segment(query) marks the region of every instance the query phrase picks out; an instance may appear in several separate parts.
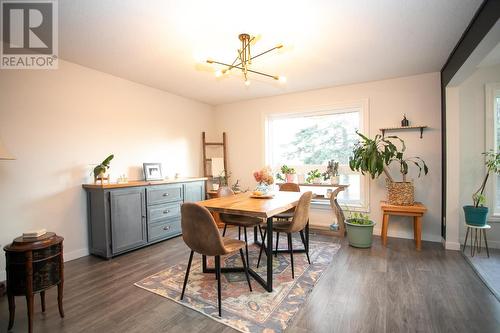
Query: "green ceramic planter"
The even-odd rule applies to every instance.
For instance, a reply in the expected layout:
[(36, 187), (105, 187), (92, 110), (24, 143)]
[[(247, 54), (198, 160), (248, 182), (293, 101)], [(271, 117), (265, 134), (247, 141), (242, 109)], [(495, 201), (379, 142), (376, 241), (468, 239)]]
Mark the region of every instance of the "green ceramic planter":
[(349, 244), (354, 247), (361, 248), (367, 248), (371, 247), (372, 243), (372, 239), (373, 229), (375, 225), (375, 222), (371, 221), (371, 224), (363, 225), (351, 223), (347, 219), (345, 222)]
[(463, 206), (463, 208), (465, 216), (466, 223), (470, 225), (478, 226), (482, 226), (486, 225), (488, 213), (488, 207), (476, 207), (472, 206), (468, 205), (470, 206)]

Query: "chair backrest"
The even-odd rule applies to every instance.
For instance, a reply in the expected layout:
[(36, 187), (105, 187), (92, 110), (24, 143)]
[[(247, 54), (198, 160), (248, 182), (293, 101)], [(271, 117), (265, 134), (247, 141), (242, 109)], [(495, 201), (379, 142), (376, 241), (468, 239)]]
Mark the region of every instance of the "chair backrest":
[(298, 184), (294, 183), (283, 183), (279, 185), (279, 190), (282, 191), (296, 192), (300, 192), (300, 187)]
[(181, 217), (182, 235), (186, 245), (194, 251), (203, 255), (212, 256), (223, 255), (225, 251), (222, 238), (219, 233), (217, 226), (210, 212), (206, 208), (195, 203), (184, 203), (181, 208)]
[(309, 220), (309, 214), (312, 196), (312, 192), (309, 191), (302, 194), (299, 200), (298, 204), (295, 208), (294, 215), (288, 231), (289, 232), (297, 232), (303, 230)]
[(222, 186), (224, 187), (220, 187), (217, 192), (217, 197), (224, 197), (231, 196), (235, 194), (233, 190), (230, 187), (226, 186)]

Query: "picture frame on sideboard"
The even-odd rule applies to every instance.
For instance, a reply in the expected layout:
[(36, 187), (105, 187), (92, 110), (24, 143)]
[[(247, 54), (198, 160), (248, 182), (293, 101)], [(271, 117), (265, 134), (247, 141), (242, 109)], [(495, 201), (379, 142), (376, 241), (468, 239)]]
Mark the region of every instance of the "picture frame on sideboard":
[(161, 180), (163, 180), (162, 170), (162, 166), (161, 163), (143, 163), (143, 167), (145, 178), (146, 181)]

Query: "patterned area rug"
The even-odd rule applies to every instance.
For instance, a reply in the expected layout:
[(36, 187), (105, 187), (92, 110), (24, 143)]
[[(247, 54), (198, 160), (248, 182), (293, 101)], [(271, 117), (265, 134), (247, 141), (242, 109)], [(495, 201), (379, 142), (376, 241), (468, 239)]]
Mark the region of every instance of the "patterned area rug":
[[(218, 317), (217, 300), (217, 285), (214, 274), (203, 274), (201, 256), (195, 253), (184, 298), (181, 302), (180, 297), (188, 259), (186, 255), (186, 262), (169, 268), (135, 283), (139, 287), (172, 300), (185, 306), (193, 309), (213, 319), (242, 332), (263, 332), (268, 333), (284, 331), (294, 316), (301, 307), (340, 247), (340, 244), (310, 241), (310, 253), (311, 265), (308, 264), (305, 253), (294, 254), (294, 262), (295, 280), (291, 276), (290, 255), (286, 253), (281, 253), (274, 257), (273, 270), (274, 274), (273, 285), (274, 289), (272, 293), (265, 291), (263, 287), (251, 278), (253, 292), (249, 291), (244, 273), (222, 273), (222, 317)], [(242, 267), (240, 255), (237, 253), (222, 259), (223, 267)], [(256, 245), (252, 244), (249, 248), (251, 267), (255, 270), (259, 249)], [(265, 279), (266, 273), (265, 262), (266, 258), (264, 253), (260, 267), (255, 271)], [(301, 244), (294, 239), (294, 249), (302, 248)], [(208, 260), (208, 267), (213, 267), (213, 257)], [(286, 245), (286, 240), (282, 237), (281, 243)]]

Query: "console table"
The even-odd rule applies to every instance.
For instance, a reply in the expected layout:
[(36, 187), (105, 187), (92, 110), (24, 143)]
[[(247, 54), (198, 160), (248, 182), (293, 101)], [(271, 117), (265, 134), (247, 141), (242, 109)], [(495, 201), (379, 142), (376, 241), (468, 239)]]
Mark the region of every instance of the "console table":
[(205, 194), (205, 178), (184, 178), (161, 181), (137, 181), (120, 184), (84, 184), (83, 188), (87, 191), (89, 247), (90, 253), (108, 259), (114, 256), (164, 240), (181, 235), (181, 216), (180, 212), (181, 204), (185, 202), (194, 202), (204, 200)]
[[(321, 183), (317, 184), (311, 183), (299, 183), (298, 185), (301, 187), (309, 187), (328, 188), (332, 188), (333, 190), (329, 198), (322, 195), (313, 194), (313, 200), (322, 201), (328, 201), (330, 206), (335, 214), (338, 226), (337, 230), (332, 229), (333, 224), (328, 227), (321, 226), (317, 225), (310, 225), (311, 228), (330, 235), (332, 234), (337, 236), (344, 237), (345, 235), (345, 223), (344, 225), (345, 217), (343, 211), (337, 200), (339, 193), (347, 189), (350, 186), (347, 184), (335, 184), (337, 185)], [(283, 183), (277, 183), (278, 186)]]
[(57, 236), (54, 232), (49, 232), (37, 238), (27, 238), (19, 237), (14, 240), (13, 243), (4, 247), (6, 255), (7, 285), (7, 292), (9, 307), (9, 317), (8, 330), (12, 329), (14, 323), (15, 309), (15, 296), (25, 296), (27, 301), (28, 319), (28, 332), (33, 332), (33, 316), (34, 294), (40, 293), (42, 312), (45, 312), (45, 291), (53, 286), (57, 285), (58, 289), (58, 304), (60, 316), (64, 318), (63, 303), (62, 305), (63, 293), (64, 271), (63, 254), (63, 237)]

